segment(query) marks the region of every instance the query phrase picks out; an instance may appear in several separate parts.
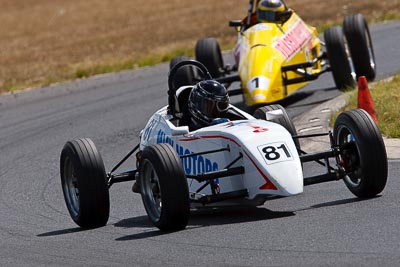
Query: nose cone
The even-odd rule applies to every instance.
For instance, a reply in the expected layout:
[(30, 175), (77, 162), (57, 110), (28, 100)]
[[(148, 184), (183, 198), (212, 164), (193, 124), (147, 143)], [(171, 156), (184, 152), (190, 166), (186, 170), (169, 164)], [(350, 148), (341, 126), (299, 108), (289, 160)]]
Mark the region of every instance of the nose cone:
[(301, 164), (300, 162), (292, 162), (286, 166), (281, 166), (281, 171), (275, 177), (280, 177), (279, 180), (279, 188), (282, 192), (283, 195), (287, 195), (287, 196), (299, 194), (303, 192), (303, 184), (304, 184), (302, 171)]

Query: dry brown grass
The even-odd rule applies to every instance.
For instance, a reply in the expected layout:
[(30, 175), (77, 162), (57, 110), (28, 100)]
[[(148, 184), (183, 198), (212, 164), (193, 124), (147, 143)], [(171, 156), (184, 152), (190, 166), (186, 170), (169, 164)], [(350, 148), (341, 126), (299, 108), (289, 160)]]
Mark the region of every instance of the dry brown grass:
[[(81, 76), (133, 67), (143, 60), (157, 56), (156, 62), (163, 59), (171, 51), (178, 51), (193, 47), (196, 40), (204, 36), (215, 36), (225, 45), (234, 43), (235, 32), (226, 25), (229, 20), (241, 18), (245, 15), (248, 0), (204, 0), (200, 1), (182, 0), (153, 0), (149, 1), (127, 0), (0, 0), (0, 91), (5, 91), (46, 84), (56, 81), (71, 79)], [(361, 11), (369, 21), (375, 21), (391, 14), (398, 17), (400, 12), (400, 0), (338, 0), (334, 2), (317, 0), (286, 0), (287, 4), (294, 9), (309, 23), (315, 25), (340, 22), (345, 15)]]

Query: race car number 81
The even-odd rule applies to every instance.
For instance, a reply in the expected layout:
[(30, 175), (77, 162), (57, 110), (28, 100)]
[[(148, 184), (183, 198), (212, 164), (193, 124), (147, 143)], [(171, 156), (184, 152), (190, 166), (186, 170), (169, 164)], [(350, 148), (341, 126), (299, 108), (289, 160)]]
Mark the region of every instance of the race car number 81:
[(285, 143), (281, 142), (277, 142), (279, 143), (274, 143), (263, 145), (258, 147), (259, 152), (260, 152), (267, 164), (272, 164), (293, 159), (293, 158), (290, 152)]

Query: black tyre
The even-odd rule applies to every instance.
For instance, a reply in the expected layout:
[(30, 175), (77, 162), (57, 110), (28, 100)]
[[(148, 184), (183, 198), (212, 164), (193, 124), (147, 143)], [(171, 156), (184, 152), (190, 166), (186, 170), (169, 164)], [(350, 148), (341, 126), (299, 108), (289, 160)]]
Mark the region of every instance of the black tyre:
[(334, 137), (335, 143), (340, 149), (340, 154), (337, 159), (338, 163), (347, 174), (344, 178), (344, 182), (353, 194), (359, 197), (372, 197), (383, 191), (387, 181), (387, 157), (385, 147), (379, 130), (374, 121), (368, 113), (361, 109), (355, 109), (340, 114), (337, 119), (334, 126)]
[(372, 41), (368, 25), (362, 13), (349, 16), (345, 17), (343, 25), (344, 32), (350, 51), (353, 63), (357, 77), (364, 76), (370, 81), (374, 80), (376, 75), (376, 64), (375, 57), (373, 49)]
[[(192, 85), (196, 84), (196, 78), (195, 80), (196, 74), (196, 69), (192, 66), (184, 66), (179, 69), (178, 69), (173, 82), (175, 90), (176, 89), (180, 88), (182, 86)], [(190, 58), (185, 56), (178, 56), (171, 59), (169, 67), (171, 71), (172, 67), (181, 62), (184, 61), (190, 60)]]
[[(293, 136), (297, 135), (297, 132), (293, 122), (289, 117), (286, 111), (282, 106), (278, 104), (273, 104), (275, 105), (269, 105), (257, 108), (252, 115), (257, 119), (267, 120), (266, 113), (266, 112), (271, 111), (278, 110), (282, 110), (283, 116), (279, 118), (270, 120), (271, 121), (277, 123), (281, 125)], [(298, 149), (300, 149), (300, 144), (298, 139), (294, 139), (295, 144)]]
[(355, 84), (355, 75), (349, 53), (346, 46), (347, 46), (346, 41), (343, 34), (342, 27), (336, 26), (327, 29), (324, 33), (324, 38), (329, 62), (336, 87), (340, 90), (343, 90), (349, 87), (353, 87)]
[(106, 175), (102, 159), (92, 140), (88, 139), (78, 139), (66, 143), (61, 153), (60, 164), (61, 181), (65, 201), (70, 214), (76, 224), (84, 228), (91, 228), (103, 226), (108, 222), (110, 206), (108, 185), (106, 179)]
[(221, 50), (219, 44), (215, 38), (210, 37), (208, 38), (204, 38), (197, 41), (195, 48), (195, 56), (196, 60), (204, 64), (213, 78), (217, 78), (221, 76), (223, 72), (224, 65)]
[(142, 198), (148, 216), (152, 223), (161, 230), (167, 231), (184, 229), (187, 225), (190, 211), (189, 192), (186, 177), (179, 157), (170, 145), (166, 144), (158, 144), (146, 147), (143, 151), (140, 162), (140, 186)]

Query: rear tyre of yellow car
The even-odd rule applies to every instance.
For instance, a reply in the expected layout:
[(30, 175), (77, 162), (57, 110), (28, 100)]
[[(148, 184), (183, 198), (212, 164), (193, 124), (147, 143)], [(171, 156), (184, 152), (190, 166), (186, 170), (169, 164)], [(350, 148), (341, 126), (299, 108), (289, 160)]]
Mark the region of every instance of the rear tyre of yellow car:
[(340, 90), (344, 90), (349, 87), (353, 87), (355, 84), (355, 74), (351, 60), (350, 56), (347, 49), (347, 43), (344, 37), (342, 27), (336, 26), (327, 29), (324, 33), (324, 38), (326, 46), (326, 50), (330, 66), (335, 83), (336, 87)]
[(376, 75), (376, 64), (371, 37), (368, 25), (362, 13), (349, 16), (345, 17), (343, 24), (344, 33), (347, 40), (351, 55), (357, 77), (364, 76), (370, 81), (374, 80)]
[(212, 37), (204, 38), (197, 41), (195, 48), (195, 56), (196, 60), (204, 64), (213, 78), (217, 78), (222, 76), (224, 64), (220, 47), (216, 39)]

